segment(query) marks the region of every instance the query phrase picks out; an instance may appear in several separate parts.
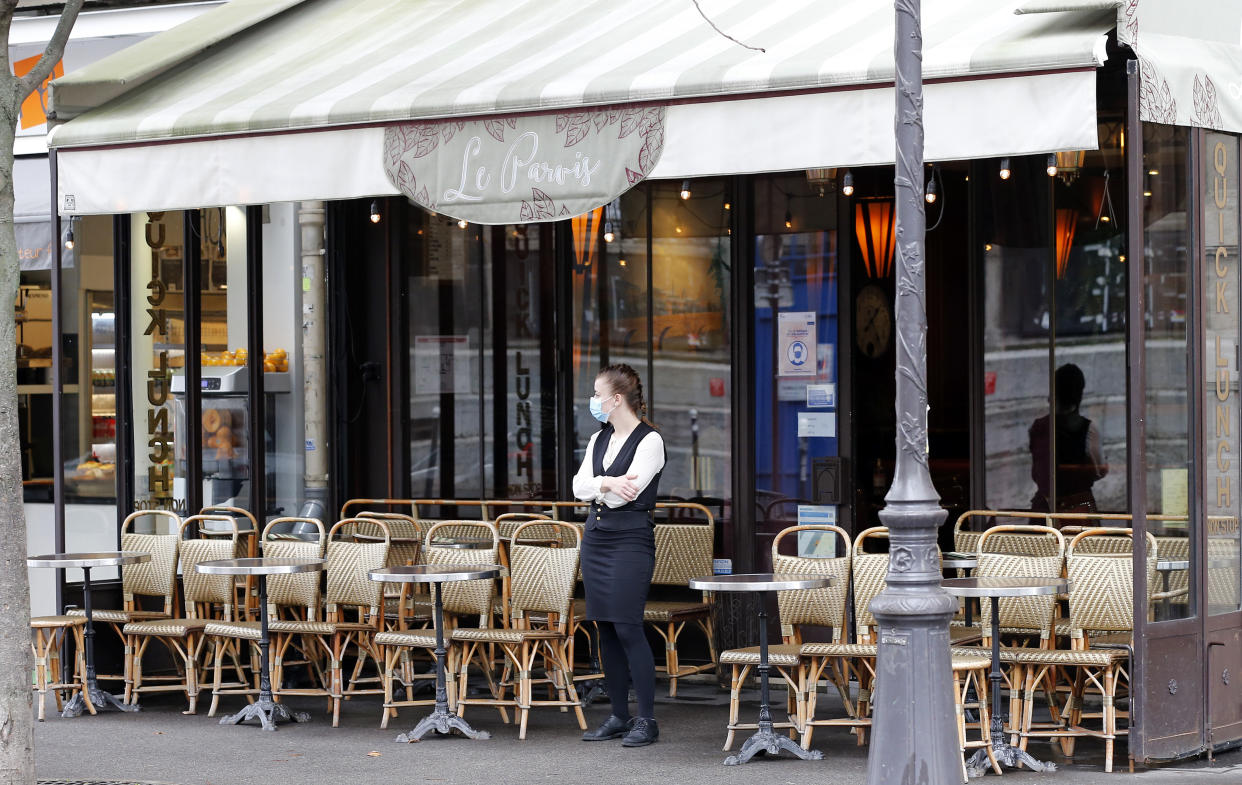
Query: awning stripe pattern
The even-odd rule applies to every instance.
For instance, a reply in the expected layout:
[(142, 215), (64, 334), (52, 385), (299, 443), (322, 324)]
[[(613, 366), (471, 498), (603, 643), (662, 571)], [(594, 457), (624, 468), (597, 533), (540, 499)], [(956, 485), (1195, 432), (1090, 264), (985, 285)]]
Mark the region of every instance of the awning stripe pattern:
[[(745, 47), (718, 34), (688, 0), (324, 0), (235, 0), (192, 21), (200, 30), (227, 29), (233, 32), (205, 47), (179, 28), (55, 82), (51, 96), (58, 118), (83, 114), (54, 131), (52, 146), (63, 148), (154, 142), (386, 123), (416, 119), (545, 111), (585, 105), (730, 99), (764, 94), (884, 85), (892, 80), (893, 13), (891, 3), (836, 0), (699, 0), (704, 15)], [(1103, 38), (1117, 22), (1113, 8), (1016, 16), (1017, 0), (924, 0), (924, 73), (926, 80), (967, 79), (1006, 74), (1095, 68), (1103, 62)], [(92, 94), (109, 100), (92, 107)]]

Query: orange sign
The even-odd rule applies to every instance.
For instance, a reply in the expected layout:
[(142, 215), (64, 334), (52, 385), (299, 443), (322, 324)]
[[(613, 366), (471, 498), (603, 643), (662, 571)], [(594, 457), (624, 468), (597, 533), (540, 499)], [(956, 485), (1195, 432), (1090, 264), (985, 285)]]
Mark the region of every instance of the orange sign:
[[(48, 78), (43, 81), (23, 102), (21, 108), (19, 126), (22, 130), (46, 124), (47, 120), (47, 98), (48, 86), (51, 81), (64, 75), (63, 60), (56, 64)], [(22, 77), (29, 73), (40, 59), (41, 55), (36, 55), (14, 62), (13, 67), (15, 76)]]

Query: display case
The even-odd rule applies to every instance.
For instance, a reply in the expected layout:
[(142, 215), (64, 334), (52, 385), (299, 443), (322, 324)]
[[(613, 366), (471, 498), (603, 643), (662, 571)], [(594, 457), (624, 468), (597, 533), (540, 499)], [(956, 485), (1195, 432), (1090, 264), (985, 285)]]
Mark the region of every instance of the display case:
[(87, 291), (85, 299), (87, 325), (84, 355), (86, 388), (82, 397), (83, 412), (80, 420), (79, 449), (66, 454), (65, 487), (67, 496), (80, 501), (114, 498), (116, 493), (116, 424), (117, 420), (116, 397), (117, 377), (115, 343), (115, 318), (113, 292)]

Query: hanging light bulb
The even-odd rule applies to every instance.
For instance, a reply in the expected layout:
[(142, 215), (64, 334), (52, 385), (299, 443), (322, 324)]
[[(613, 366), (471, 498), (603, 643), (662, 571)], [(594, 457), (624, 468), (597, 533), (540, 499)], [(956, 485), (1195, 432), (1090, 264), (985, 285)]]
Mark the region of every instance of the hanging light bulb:
[(68, 250), (72, 250), (75, 245), (75, 239), (71, 221), (65, 237), (64, 247)]
[(463, 219), (459, 219), (457, 225), (463, 230), (467, 228), (468, 222)]
[(784, 218), (784, 225), (786, 229), (792, 229), (793, 227), (792, 215), (791, 211), (787, 209)]
[(1046, 171), (1049, 177), (1055, 177), (1058, 173), (1057, 157), (1055, 153), (1047, 155)]
[(1010, 159), (1007, 157), (1001, 159), (999, 174), (1000, 178), (1004, 180), (1009, 180), (1011, 176)]
[(612, 243), (615, 239), (615, 235), (612, 229), (610, 222), (605, 222), (603, 238), (606, 243)]
[(927, 204), (934, 204), (937, 199), (937, 188), (934, 170), (932, 175), (927, 182), (925, 192), (925, 200)]
[(675, 232), (680, 235), (683, 231), (683, 230), (682, 226), (679, 224), (675, 226)]
[(842, 180), (842, 186), (841, 191), (844, 196), (852, 196), (855, 190), (853, 177), (851, 171), (847, 169), (844, 174)]
[(683, 180), (680, 192), (680, 198), (683, 200), (690, 200), (692, 193), (689, 180)]
[(725, 201), (723, 206), (724, 210), (728, 211), (731, 210), (731, 203), (727, 201)]
[(379, 204), (377, 200), (372, 200), (370, 207), (370, 221), (375, 224), (379, 223), (382, 217), (379, 208)]

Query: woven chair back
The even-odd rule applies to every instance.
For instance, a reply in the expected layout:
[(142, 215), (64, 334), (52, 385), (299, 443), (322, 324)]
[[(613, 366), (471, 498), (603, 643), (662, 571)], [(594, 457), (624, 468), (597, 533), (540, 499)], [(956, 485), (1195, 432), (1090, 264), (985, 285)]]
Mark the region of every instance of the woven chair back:
[[(771, 557), (773, 573), (834, 577), (835, 585), (820, 589), (777, 591), (779, 617), (782, 636), (789, 638), (797, 635), (797, 628), (803, 625), (832, 627), (833, 642), (840, 642), (845, 625), (852, 556), (852, 548), (847, 531), (836, 526), (824, 524), (794, 526), (782, 530), (773, 540)], [(837, 556), (817, 558), (781, 554), (778, 549), (783, 538), (792, 534), (798, 540), (800, 532), (817, 532), (835, 542)]]
[[(550, 516), (540, 513), (508, 512), (497, 516), (493, 522), (502, 538), (511, 538), (518, 527), (531, 520), (550, 520)], [(556, 536), (550, 537), (543, 533), (527, 535), (528, 537), (542, 539), (550, 539)]]
[[(1061, 578), (1064, 567), (1065, 538), (1053, 527), (1030, 525), (1004, 525), (993, 527), (983, 532), (978, 544), (978, 562), (973, 574), (977, 577), (1028, 577)], [(1056, 595), (1044, 595), (1029, 597), (1002, 597), (999, 601), (1000, 626), (1007, 629), (1038, 634), (1043, 640), (1051, 637), (1056, 607)], [(980, 621), (986, 631), (991, 623), (991, 602), (982, 602)], [(1028, 547), (1032, 550), (1026, 554), (1013, 553), (1010, 549), (1015, 547)]]
[(257, 539), (260, 533), (257, 520), (254, 515), (245, 509), (231, 506), (206, 506), (199, 511), (200, 515), (218, 516), (223, 515), (232, 519), (235, 527), (239, 533), (235, 549), (235, 558), (251, 557), (257, 555)]
[(381, 513), (365, 511), (359, 513), (354, 537), (359, 538), (367, 538), (371, 540), (379, 540), (383, 538), (383, 534), (379, 527), (364, 519), (379, 519), (387, 523), (391, 536), (390, 546), (387, 566), (417, 565), (421, 563), (421, 546), (426, 528), (423, 523), (410, 516), (397, 513)]
[(983, 532), (973, 531), (965, 528), (970, 516), (968, 515), (962, 515), (956, 521), (954, 527), (954, 550), (961, 553), (975, 553), (978, 549), (978, 541)]
[(393, 512), (399, 511), (408, 514), (416, 519), (419, 517), (417, 501), (412, 499), (357, 498), (345, 501), (339, 511), (338, 520), (354, 517), (362, 517), (364, 511)]
[(889, 553), (867, 553), (862, 549), (867, 539), (888, 539), (888, 527), (872, 527), (860, 532), (853, 543), (852, 566), (855, 623), (857, 635), (860, 640), (869, 636), (870, 630), (877, 623), (870, 609), (871, 600), (885, 589), (889, 558)]
[[(370, 572), (387, 566), (391, 535), (387, 522), (377, 519), (353, 519), (340, 520), (328, 531), (325, 569), (327, 576), (325, 594), (325, 612), (336, 613), (342, 605), (362, 609), (373, 616), (382, 607), (383, 583), (369, 579)], [(385, 538), (379, 542), (354, 542), (335, 538), (354, 531), (359, 523), (377, 525)]]
[(652, 581), (652, 585), (672, 585), (686, 587), (691, 579), (713, 573), (713, 545), (714, 527), (709, 523), (658, 523), (654, 528), (655, 554), (655, 564)]
[[(483, 566), (500, 564), (499, 533), (492, 523), (485, 521), (457, 521), (438, 522), (428, 530), (424, 547), (426, 563), (432, 565), (459, 566)], [(491, 579), (470, 580), (442, 584), (442, 599), (444, 610), (452, 614), (478, 616), (485, 620), (490, 620), (496, 592), (496, 581)], [(440, 536), (489, 537), (493, 540), (490, 548), (468, 548), (464, 549), (436, 547), (431, 543)]]
[[(165, 612), (172, 612), (172, 601), (176, 586), (177, 557), (180, 541), (179, 532), (182, 520), (175, 513), (161, 510), (133, 512), (124, 519), (121, 529), (121, 550), (150, 554), (150, 561), (121, 567), (123, 599), (126, 604), (133, 604), (135, 596), (151, 596), (165, 598)], [(168, 519), (168, 534), (140, 534), (132, 531), (135, 522), (146, 516)]]
[[(324, 524), (316, 518), (283, 517), (275, 519), (268, 523), (262, 534), (262, 552), (264, 557), (279, 558), (323, 558), (326, 538)], [(270, 609), (282, 607), (301, 607), (307, 609), (308, 618), (315, 619), (320, 601), (321, 574), (317, 572), (283, 575), (271, 575), (267, 580), (268, 605)], [(296, 539), (271, 539), (273, 529), (277, 524), (304, 523), (317, 528), (317, 538), (311, 541)]]
[[(580, 555), (580, 534), (578, 529), (570, 524), (525, 523), (514, 530), (514, 542), (510, 550), (510, 614), (516, 620), (531, 612), (557, 614), (558, 627), (563, 630), (569, 618)], [(563, 536), (571, 539), (573, 543), (570, 547), (560, 546), (561, 536), (556, 537), (557, 546), (525, 544), (521, 541), (534, 537), (533, 533), (550, 527), (561, 529)]]
[[(195, 566), (204, 561), (237, 558), (237, 547), (242, 538), (240, 528), (236, 519), (230, 516), (201, 514), (184, 519), (179, 532), (179, 537), (183, 538), (179, 547), (180, 567), (182, 576), (183, 598), (187, 618), (198, 617), (198, 604), (224, 605), (224, 618), (231, 618), (234, 601), (234, 576), (205, 574), (198, 571)], [(184, 539), (192, 533), (198, 524), (209, 520), (227, 523), (232, 530), (227, 538), (222, 537), (202, 538), (200, 528), (198, 537)]]
[(1212, 613), (1218, 613), (1237, 609), (1239, 605), (1239, 545), (1237, 540), (1230, 537), (1219, 537), (1209, 536), (1207, 540), (1207, 601)]
[[(1132, 548), (1122, 553), (1110, 552), (1088, 541), (1093, 538), (1130, 539), (1133, 535), (1132, 529), (1088, 528), (1075, 536), (1067, 547), (1066, 574), (1071, 583), (1069, 598), (1071, 638), (1082, 639), (1085, 631), (1108, 633), (1133, 631), (1134, 607), (1134, 589)], [(1157, 547), (1154, 536), (1148, 533), (1147, 583), (1150, 591), (1154, 588)]]

